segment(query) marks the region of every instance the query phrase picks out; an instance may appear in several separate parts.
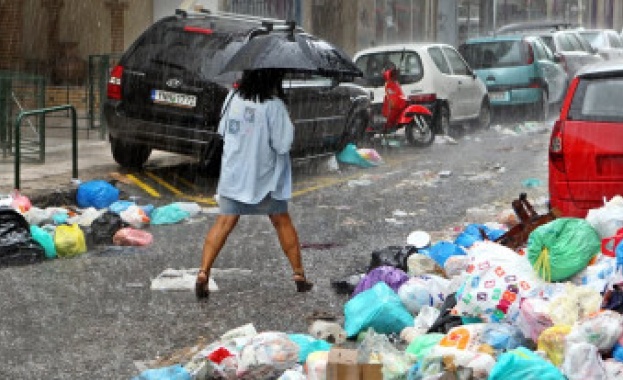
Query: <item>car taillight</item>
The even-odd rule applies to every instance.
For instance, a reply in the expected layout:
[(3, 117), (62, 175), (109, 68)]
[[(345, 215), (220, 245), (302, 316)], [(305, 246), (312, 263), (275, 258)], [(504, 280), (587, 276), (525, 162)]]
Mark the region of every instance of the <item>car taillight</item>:
[(187, 26), (186, 26), (182, 29), (187, 32), (188, 32), (204, 34), (208, 34), (208, 35), (213, 33), (213, 30), (211, 29), (197, 27)]
[(533, 49), (529, 42), (525, 41), (524, 40), (524, 44), (526, 52), (526, 64), (528, 64), (529, 65), (534, 63), (534, 54)]
[(123, 67), (117, 64), (112, 70), (110, 76), (107, 87), (107, 93), (108, 99), (117, 100), (122, 100), (122, 83)]
[(410, 101), (416, 103), (427, 103), (434, 102), (438, 99), (437, 98), (435, 93), (431, 94), (424, 94), (410, 95), (409, 98)]
[(557, 120), (554, 125), (550, 139), (549, 154), (550, 163), (560, 172), (565, 173), (565, 168), (563, 147), (562, 134), (562, 120)]

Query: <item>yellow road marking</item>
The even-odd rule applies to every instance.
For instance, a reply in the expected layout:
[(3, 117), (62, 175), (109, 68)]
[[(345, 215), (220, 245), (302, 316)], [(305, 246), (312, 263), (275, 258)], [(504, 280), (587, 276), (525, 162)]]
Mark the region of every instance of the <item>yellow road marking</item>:
[(163, 179), (148, 171), (146, 171), (145, 174), (160, 185), (164, 187), (172, 193), (177, 196), (184, 199), (200, 203), (211, 205), (217, 205), (216, 201), (211, 197), (205, 198), (207, 197), (200, 197), (187, 195), (172, 185), (167, 182)]
[(337, 184), (344, 183), (357, 178), (361, 176), (361, 174), (359, 174), (348, 177), (336, 179), (330, 178), (324, 178), (319, 180), (320, 183), (316, 185), (307, 187), (297, 191), (293, 191), (292, 196), (297, 197), (308, 193), (314, 191), (329, 187)]
[(125, 176), (137, 186), (146, 192), (153, 197), (158, 198), (160, 198), (160, 194), (153, 188), (147, 184), (140, 180), (135, 176), (131, 174), (128, 174)]

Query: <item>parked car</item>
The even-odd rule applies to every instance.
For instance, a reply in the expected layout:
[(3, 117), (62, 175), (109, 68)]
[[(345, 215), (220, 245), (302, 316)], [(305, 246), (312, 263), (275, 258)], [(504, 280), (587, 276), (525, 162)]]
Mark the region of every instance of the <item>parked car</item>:
[(490, 123), (490, 106), (486, 86), (475, 74), (459, 53), (450, 45), (438, 43), (420, 43), (418, 44), (399, 44), (375, 47), (362, 50), (354, 54), (354, 61), (364, 74), (363, 78), (358, 78), (357, 82), (370, 91), (372, 100), (373, 122), (376, 127), (383, 125), (385, 120), (381, 113), (384, 94), (383, 70), (392, 64), (401, 72), (399, 80), (405, 94), (412, 102), (424, 105), (433, 113), (434, 132), (442, 134), (450, 134), (452, 125), (466, 122), (470, 122), (481, 127), (488, 127)]
[[(193, 14), (182, 12), (173, 16), (161, 19), (143, 33), (123, 55), (118, 64), (112, 70), (108, 87), (108, 97), (104, 105), (104, 113), (109, 130), (112, 154), (117, 163), (126, 167), (141, 167), (148, 159), (153, 148), (197, 157), (211, 172), (219, 172), (222, 140), (216, 131), (223, 102), (235, 80), (235, 76), (219, 74), (224, 65), (254, 33), (267, 32), (268, 27), (201, 13)], [(370, 118), (368, 91), (352, 83), (338, 83), (334, 80), (305, 74), (290, 74), (284, 82), (288, 108), (295, 127), (295, 135), (291, 153), (293, 159), (303, 158), (335, 152), (364, 133)], [(279, 33), (278, 27), (274, 27), (271, 33)]]
[(605, 200), (622, 193), (623, 185), (623, 110), (619, 94), (623, 93), (623, 62), (607, 61), (599, 64), (588, 66), (579, 71), (576, 77), (572, 80), (559, 117), (552, 130), (549, 149), (549, 187), (551, 206), (557, 208), (566, 216), (584, 217), (590, 209), (602, 206)]
[(588, 30), (581, 30), (577, 32), (590, 43), (593, 48), (605, 59), (618, 59), (623, 58), (623, 40), (617, 32), (611, 29), (592, 29)]
[(574, 30), (559, 30), (561, 31), (542, 32), (538, 32), (534, 34), (540, 37), (553, 52), (557, 62), (560, 62), (571, 79), (579, 69), (584, 66), (602, 61), (604, 60), (590, 44)]
[(567, 87), (567, 75), (562, 67), (554, 61), (553, 54), (540, 38), (532, 36), (514, 35), (500, 35), (494, 36), (473, 38), (468, 40), (458, 49), (481, 80), (486, 84), (491, 104), (493, 108), (528, 107), (536, 120), (546, 120), (551, 105), (562, 101)]

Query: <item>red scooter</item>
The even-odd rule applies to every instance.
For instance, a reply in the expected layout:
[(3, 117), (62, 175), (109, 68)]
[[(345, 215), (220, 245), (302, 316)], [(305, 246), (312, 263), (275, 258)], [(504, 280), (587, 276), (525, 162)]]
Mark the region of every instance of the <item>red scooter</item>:
[(434, 134), (432, 128), (432, 113), (424, 106), (410, 102), (404, 94), (398, 80), (399, 73), (397, 68), (391, 67), (383, 72), (383, 76), (385, 81), (385, 94), (382, 107), (382, 114), (386, 119), (385, 123), (381, 128), (377, 127), (371, 132), (384, 134), (393, 133), (401, 128), (405, 127), (405, 136), (409, 145), (420, 147), (424, 147), (430, 145), (434, 140)]

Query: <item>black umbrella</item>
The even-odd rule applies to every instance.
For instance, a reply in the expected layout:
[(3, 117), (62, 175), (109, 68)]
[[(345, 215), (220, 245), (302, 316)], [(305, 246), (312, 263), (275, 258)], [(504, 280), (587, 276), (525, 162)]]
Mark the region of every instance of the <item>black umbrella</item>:
[(268, 69), (281, 69), (291, 72), (305, 72), (317, 74), (328, 77), (349, 77), (364, 76), (361, 71), (343, 51), (328, 42), (306, 33), (270, 32), (272, 33), (258, 35), (252, 38), (229, 60), (220, 73), (236, 71)]

